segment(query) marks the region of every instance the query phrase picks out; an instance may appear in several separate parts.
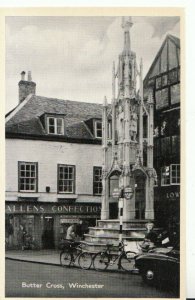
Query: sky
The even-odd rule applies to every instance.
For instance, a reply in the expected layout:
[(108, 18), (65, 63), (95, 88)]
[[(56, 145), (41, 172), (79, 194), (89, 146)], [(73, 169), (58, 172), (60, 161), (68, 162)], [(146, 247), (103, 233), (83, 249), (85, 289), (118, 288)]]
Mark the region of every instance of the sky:
[[(31, 71), (33, 81), (36, 82), (36, 94), (41, 96), (79, 101), (102, 103), (105, 95), (109, 101), (111, 101), (112, 93), (112, 65), (114, 60), (118, 65), (118, 56), (121, 52), (123, 48), (123, 31), (121, 27), (121, 17), (38, 17), (34, 16), (26, 17), (20, 17), (6, 17), (6, 113), (14, 108), (18, 103), (18, 83), (21, 78), (20, 73)], [(179, 17), (139, 17), (133, 17), (133, 26), (130, 33), (132, 50), (136, 52), (138, 66), (141, 58), (143, 58), (144, 72), (145, 76), (168, 32), (180, 38), (180, 26)]]

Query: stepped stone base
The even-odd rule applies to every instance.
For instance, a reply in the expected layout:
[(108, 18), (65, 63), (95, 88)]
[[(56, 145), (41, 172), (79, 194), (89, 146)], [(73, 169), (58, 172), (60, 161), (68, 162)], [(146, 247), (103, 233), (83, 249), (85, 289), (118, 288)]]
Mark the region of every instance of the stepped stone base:
[[(99, 220), (96, 227), (89, 227), (89, 233), (85, 234), (85, 238), (83, 242), (86, 250), (92, 252), (96, 252), (101, 251), (105, 249), (107, 244), (113, 244), (113, 250), (117, 251), (119, 242), (119, 231), (120, 225), (119, 220)], [(137, 242), (141, 241), (145, 238), (146, 229), (145, 224), (150, 220), (133, 220), (129, 221), (123, 221), (123, 239), (127, 245), (125, 250), (130, 250), (136, 252), (138, 252)]]

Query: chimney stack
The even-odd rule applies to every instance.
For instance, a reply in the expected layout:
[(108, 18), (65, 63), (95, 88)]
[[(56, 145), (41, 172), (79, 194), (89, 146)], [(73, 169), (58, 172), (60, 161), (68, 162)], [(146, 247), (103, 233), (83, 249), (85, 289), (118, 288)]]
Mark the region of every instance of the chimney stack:
[(30, 94), (36, 94), (36, 83), (32, 81), (32, 78), (30, 70), (28, 73), (28, 78), (29, 79), (25, 80), (25, 71), (22, 71), (21, 74), (21, 79), (18, 84), (19, 88), (19, 103), (20, 103)]
[(28, 80), (29, 82), (32, 81), (31, 71), (28, 71)]
[(25, 79), (25, 73), (26, 75), (25, 71), (22, 71), (21, 74), (21, 80), (24, 81)]

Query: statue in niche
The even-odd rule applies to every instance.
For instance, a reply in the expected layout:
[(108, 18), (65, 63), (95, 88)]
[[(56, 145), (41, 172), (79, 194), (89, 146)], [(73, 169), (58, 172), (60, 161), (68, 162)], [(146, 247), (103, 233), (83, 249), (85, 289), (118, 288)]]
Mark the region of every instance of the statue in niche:
[(130, 69), (129, 75), (130, 87), (133, 88), (134, 88), (134, 66), (133, 61), (131, 62), (130, 60), (129, 65), (129, 71)]
[(130, 116), (130, 138), (132, 141), (136, 141), (137, 129), (137, 121), (138, 119), (137, 114), (135, 108), (135, 106), (134, 106), (131, 111)]
[(124, 64), (122, 60), (119, 60), (118, 73), (118, 78), (119, 88), (121, 92), (123, 89), (123, 80), (124, 68)]

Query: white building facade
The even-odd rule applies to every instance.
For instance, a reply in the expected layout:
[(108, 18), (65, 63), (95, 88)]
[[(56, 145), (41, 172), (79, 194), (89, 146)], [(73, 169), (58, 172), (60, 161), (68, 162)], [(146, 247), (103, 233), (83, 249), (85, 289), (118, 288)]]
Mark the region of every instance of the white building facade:
[(31, 75), (25, 80), (25, 73), (21, 72), (22, 79), (19, 83), (19, 105), (6, 116), (6, 239), (8, 248), (20, 248), (23, 241), (22, 230), (32, 236), (42, 248), (57, 248), (61, 238), (65, 237), (67, 228), (71, 223), (77, 223), (80, 233), (90, 225), (96, 225), (96, 220), (100, 218), (102, 185), (101, 180), (102, 172), (101, 119), (102, 109), (101, 105), (96, 104), (40, 97), (35, 95), (36, 84), (31, 81)]

